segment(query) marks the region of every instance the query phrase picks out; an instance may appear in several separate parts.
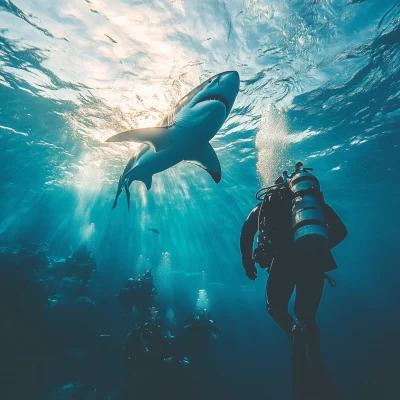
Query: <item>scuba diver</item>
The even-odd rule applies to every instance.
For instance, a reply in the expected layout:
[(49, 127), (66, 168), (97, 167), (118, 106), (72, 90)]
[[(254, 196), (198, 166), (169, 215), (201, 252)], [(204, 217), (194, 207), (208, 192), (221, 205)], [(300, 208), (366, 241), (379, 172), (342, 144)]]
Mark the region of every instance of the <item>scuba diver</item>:
[(132, 307), (135, 306), (138, 310), (142, 312), (146, 312), (153, 306), (154, 302), (155, 290), (153, 282), (153, 277), (151, 271), (147, 270), (144, 274), (140, 275), (136, 279), (129, 278), (124, 287), (120, 290), (119, 297), (120, 301), (124, 308), (126, 313), (128, 314), (132, 311)]
[(174, 338), (171, 336), (164, 336), (161, 324), (161, 319), (159, 315), (159, 311), (154, 307), (149, 310), (149, 314), (146, 319), (146, 322), (140, 325), (135, 324), (134, 329), (125, 337), (124, 358), (124, 363), (127, 368), (139, 364), (141, 369), (148, 364), (154, 364), (154, 360), (160, 360), (160, 363), (165, 358), (170, 356), (168, 349), (170, 348)]
[(198, 308), (196, 311), (189, 315), (185, 320), (184, 331), (184, 337), (194, 339), (197, 344), (202, 343), (207, 343), (211, 338), (215, 337), (218, 330), (213, 320), (211, 315), (208, 311), (204, 309)]
[(153, 306), (146, 317), (146, 322), (142, 324), (136, 324), (133, 330), (126, 335), (123, 356), (126, 378), (123, 391), (127, 393), (120, 398), (131, 399), (134, 392), (134, 399), (154, 399), (163, 397), (168, 392), (168, 397), (177, 400), (190, 399), (197, 399), (196, 395), (190, 392), (191, 388), (196, 386), (191, 384), (192, 369), (190, 360), (182, 354), (181, 347), (177, 342), (177, 338), (168, 331), (165, 333), (159, 311)]
[(93, 280), (96, 278), (97, 270), (97, 265), (95, 260), (93, 257), (91, 252), (86, 244), (81, 244), (77, 249), (72, 252), (71, 256), (67, 257), (66, 261), (67, 271), (67, 275), (76, 277), (79, 281), (80, 285), (76, 292), (78, 296), (83, 296), (88, 286), (91, 279)]
[(184, 327), (182, 333), (183, 345), (185, 349), (185, 354), (187, 354), (189, 358), (198, 364), (200, 362), (204, 363), (209, 357), (212, 352), (211, 347), (214, 341), (217, 337), (218, 329), (209, 311), (198, 307), (195, 311), (186, 317), (184, 323)]
[[(292, 347), (291, 376), (294, 395), (297, 399), (322, 398), (327, 399), (336, 398), (336, 391), (323, 366), (320, 349), (320, 331), (316, 321), (316, 315), (322, 296), (324, 282), (325, 278), (332, 287), (336, 283), (325, 273), (338, 268), (330, 250), (344, 240), (347, 235), (347, 229), (339, 217), (330, 206), (325, 203), (318, 179), (308, 171), (312, 168), (304, 168), (302, 163), (298, 161), (293, 172), (289, 176), (287, 170), (276, 180), (274, 185), (257, 191), (256, 197), (260, 202), (250, 213), (242, 228), (240, 240), (243, 267), (249, 279), (254, 280), (258, 277), (255, 262), (269, 273), (266, 289), (267, 311), (287, 335)], [(296, 287), (296, 295), (294, 309), (297, 321), (288, 313), (288, 303)], [(258, 231), (257, 248), (253, 251), (253, 240)]]

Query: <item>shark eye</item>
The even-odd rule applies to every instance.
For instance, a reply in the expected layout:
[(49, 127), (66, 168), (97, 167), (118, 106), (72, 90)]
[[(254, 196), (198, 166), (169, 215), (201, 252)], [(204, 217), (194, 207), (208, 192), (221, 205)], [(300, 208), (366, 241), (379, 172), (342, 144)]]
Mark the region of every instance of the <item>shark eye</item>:
[(211, 83), (212, 82), (211, 77), (209, 80), (208, 78), (208, 82)]

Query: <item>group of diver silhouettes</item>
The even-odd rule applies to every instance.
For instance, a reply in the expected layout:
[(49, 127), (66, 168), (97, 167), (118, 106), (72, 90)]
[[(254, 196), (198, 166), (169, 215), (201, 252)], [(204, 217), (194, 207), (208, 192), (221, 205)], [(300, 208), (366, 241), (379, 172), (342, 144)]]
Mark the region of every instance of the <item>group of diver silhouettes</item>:
[(156, 289), (151, 271), (148, 270), (134, 278), (129, 278), (119, 294), (119, 299), (127, 315), (133, 317), (133, 328), (126, 336), (124, 341), (123, 362), (126, 373), (126, 378), (122, 393), (123, 398), (130, 398), (132, 391), (139, 398), (155, 399), (167, 393), (176, 400), (182, 399), (200, 399), (200, 394), (191, 379), (195, 376), (192, 369), (201, 368), (205, 364), (207, 356), (210, 350), (210, 341), (215, 337), (217, 330), (211, 315), (207, 310), (197, 307), (194, 312), (187, 316), (182, 327), (173, 336), (168, 329), (162, 306), (157, 305)]
[[(266, 289), (266, 297), (267, 311), (288, 336), (292, 348), (291, 373), (293, 392), (296, 399), (336, 399), (338, 394), (323, 365), (320, 347), (320, 331), (316, 321), (316, 314), (321, 300), (325, 278), (332, 287), (336, 284), (326, 273), (338, 268), (330, 250), (344, 240), (347, 235), (347, 229), (335, 211), (325, 202), (318, 179), (310, 172), (312, 168), (306, 168), (299, 161), (290, 176), (286, 170), (276, 181), (274, 185), (257, 191), (256, 197), (259, 203), (250, 213), (243, 226), (240, 238), (240, 244), (243, 266), (249, 279), (253, 280), (257, 278), (256, 263), (269, 273)], [(288, 303), (296, 287), (294, 310), (297, 320), (288, 313)], [(253, 239), (258, 232), (257, 246), (253, 253)]]

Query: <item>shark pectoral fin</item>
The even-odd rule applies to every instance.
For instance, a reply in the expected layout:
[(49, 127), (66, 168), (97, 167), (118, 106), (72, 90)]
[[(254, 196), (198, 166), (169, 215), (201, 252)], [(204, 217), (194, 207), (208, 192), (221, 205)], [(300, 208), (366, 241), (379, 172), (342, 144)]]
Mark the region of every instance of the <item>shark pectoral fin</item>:
[(207, 144), (196, 149), (191, 155), (191, 157), (185, 159), (186, 162), (192, 163), (207, 171), (212, 178), (216, 183), (220, 182), (222, 176), (221, 172), (221, 168), (219, 160), (214, 150), (208, 142)]
[(111, 137), (106, 140), (106, 142), (113, 142), (132, 141), (137, 142), (144, 143), (148, 145), (156, 152), (163, 150), (169, 146), (171, 142), (171, 130), (166, 127), (155, 127), (149, 128), (138, 129), (122, 132)]

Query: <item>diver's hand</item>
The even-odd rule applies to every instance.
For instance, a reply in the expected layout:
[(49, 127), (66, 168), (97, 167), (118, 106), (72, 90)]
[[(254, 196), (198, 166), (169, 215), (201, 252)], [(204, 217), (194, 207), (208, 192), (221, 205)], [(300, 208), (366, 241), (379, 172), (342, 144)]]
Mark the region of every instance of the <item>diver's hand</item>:
[(247, 276), (249, 279), (254, 280), (257, 278), (257, 270), (256, 268), (253, 260), (249, 261), (245, 261), (243, 260), (242, 262)]
[(254, 280), (257, 278), (257, 271), (255, 267), (253, 268), (255, 269), (247, 270), (246, 269), (246, 274), (249, 279)]

